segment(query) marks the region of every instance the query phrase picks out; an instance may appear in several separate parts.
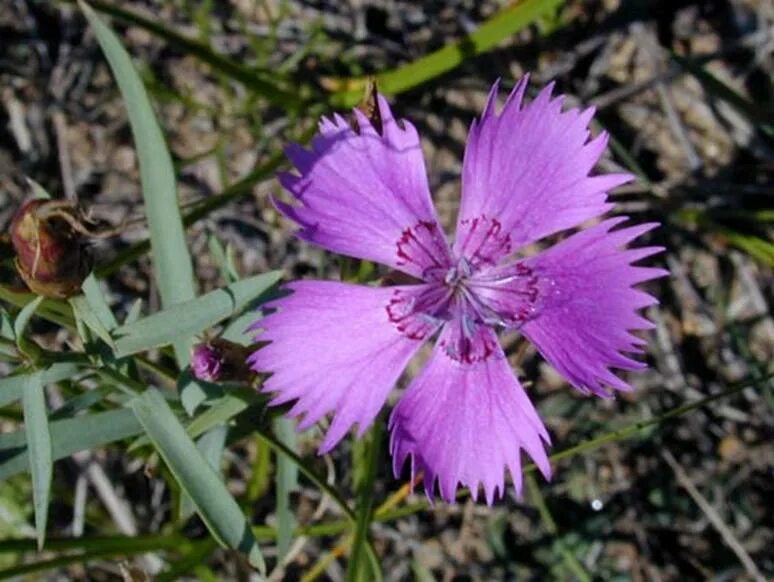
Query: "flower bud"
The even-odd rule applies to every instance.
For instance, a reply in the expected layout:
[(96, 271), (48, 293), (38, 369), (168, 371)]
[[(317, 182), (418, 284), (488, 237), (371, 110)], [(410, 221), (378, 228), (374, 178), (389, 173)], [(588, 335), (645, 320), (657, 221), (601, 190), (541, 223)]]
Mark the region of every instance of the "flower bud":
[(192, 354), (191, 367), (194, 377), (200, 380), (208, 382), (251, 382), (256, 374), (247, 366), (247, 359), (254, 349), (220, 338), (215, 338), (193, 347)]
[(69, 202), (59, 200), (33, 199), (22, 205), (17, 211), (11, 224), (11, 241), (16, 254), (16, 267), (21, 277), (30, 289), (36, 294), (53, 298), (67, 298), (79, 293), (83, 281), (91, 270), (92, 260), (86, 248), (84, 239), (78, 228), (79, 219), (76, 207)]

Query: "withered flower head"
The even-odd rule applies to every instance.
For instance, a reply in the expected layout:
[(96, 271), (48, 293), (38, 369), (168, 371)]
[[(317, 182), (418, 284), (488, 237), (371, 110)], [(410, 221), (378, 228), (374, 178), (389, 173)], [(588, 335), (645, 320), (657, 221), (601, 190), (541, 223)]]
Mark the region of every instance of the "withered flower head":
[(84, 234), (86, 230), (77, 207), (69, 201), (40, 199), (34, 199), (25, 203), (17, 210), (11, 225), (11, 241), (16, 253), (16, 268), (25, 283), (36, 294), (52, 298), (67, 298), (79, 293), (83, 281), (91, 271), (92, 261), (85, 244)]

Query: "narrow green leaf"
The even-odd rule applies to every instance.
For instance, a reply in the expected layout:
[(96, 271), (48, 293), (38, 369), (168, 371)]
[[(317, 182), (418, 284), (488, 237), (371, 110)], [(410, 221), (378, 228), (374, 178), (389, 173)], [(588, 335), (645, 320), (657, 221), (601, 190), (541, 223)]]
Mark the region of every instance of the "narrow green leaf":
[(755, 235), (743, 233), (730, 228), (718, 227), (718, 230), (727, 238), (729, 242), (749, 255), (767, 267), (774, 267), (774, 243)]
[(139, 320), (142, 314), (142, 299), (138, 298), (134, 302), (130, 308), (126, 316), (124, 321), (124, 325), (128, 325), (134, 323)]
[(96, 405), (108, 396), (112, 392), (114, 391), (114, 387), (108, 384), (102, 384), (97, 387), (87, 390), (80, 394), (66, 401), (50, 415), (49, 420), (71, 418), (80, 412), (88, 409)]
[(0, 336), (9, 340), (15, 342), (15, 336), (10, 316), (4, 307), (0, 307)]
[[(59, 300), (48, 299), (43, 301), (36, 312), (38, 316), (42, 318), (67, 328), (74, 328), (74, 323), (71, 310), (69, 303)], [(4, 284), (0, 284), (0, 299), (14, 306), (21, 308), (36, 300), (37, 296), (28, 292), (19, 292)]]
[(240, 277), (235, 265), (233, 258), (233, 247), (224, 248), (222, 244), (214, 233), (208, 237), (208, 244), (209, 252), (220, 270), (221, 276), (227, 284), (232, 283), (240, 279)]
[[(92, 449), (139, 434), (142, 430), (133, 413), (126, 408), (107, 412), (82, 416), (50, 422), (49, 426), (53, 448), (52, 457), (54, 461), (67, 457), (78, 451)], [(29, 466), (27, 443), (25, 430), (0, 434), (0, 480), (27, 471)]]
[(49, 428), (47, 406), (42, 372), (38, 371), (27, 376), (22, 396), (24, 415), (24, 425), (28, 451), (29, 467), (31, 472), (33, 487), (33, 500), (38, 549), (42, 550), (45, 539), (53, 461), (51, 436)]
[[(295, 521), (294, 516), (290, 508), (290, 494), (296, 489), (298, 482), (298, 469), (291, 459), (285, 455), (278, 453), (277, 458), (276, 489), (276, 509), (278, 536), (277, 545), (278, 560), (282, 560), (289, 550), (292, 540)], [(279, 417), (274, 420), (274, 430), (277, 437), (288, 449), (297, 452), (297, 438), (293, 421), (284, 417)]]
[(180, 335), (192, 335), (200, 333), (224, 319), (240, 312), (247, 305), (273, 286), (281, 276), (281, 272), (275, 271), (245, 279), (187, 302), (171, 306), (162, 311), (131, 324), (119, 327), (114, 332), (117, 356), (121, 357), (172, 343)]
[[(510, 4), (478, 27), (478, 29), (459, 41), (447, 45), (436, 51), (398, 68), (376, 75), (379, 90), (384, 93), (394, 95), (416, 87), (454, 69), (471, 58), (491, 50), (504, 40), (534, 23), (540, 18), (549, 14), (562, 4), (562, 0), (526, 0)], [(344, 81), (344, 92), (333, 95), (332, 100), (335, 105), (353, 106), (361, 97), (365, 80)]]
[(23, 337), (30, 320), (44, 299), (42, 296), (38, 296), (33, 300), (25, 305), (18, 314), (14, 323), (14, 334), (18, 342)]
[[(220, 424), (226, 423), (232, 418), (247, 408), (250, 403), (250, 399), (232, 394), (226, 394), (219, 399), (214, 401), (212, 405), (190, 421), (186, 428), (186, 432), (191, 438), (195, 439)], [(131, 452), (146, 445), (150, 443), (146, 436), (142, 436), (132, 443), (128, 450)]]
[(51, 197), (47, 190), (41, 185), (33, 179), (26, 177), (26, 181), (32, 193), (32, 197), (36, 199), (42, 199), (46, 200), (51, 198)]
[(200, 515), (215, 539), (223, 546), (244, 551), (253, 566), (263, 573), (265, 569), (262, 555), (249, 525), (236, 502), (224, 485), (216, 471), (209, 465), (176, 417), (161, 394), (156, 389), (150, 389), (130, 403), (132, 409), (182, 489), (191, 497)]
[(247, 491), (243, 502), (246, 507), (250, 507), (268, 491), (270, 484), (270, 479), (272, 470), (271, 463), (271, 451), (268, 445), (263, 441), (258, 438), (254, 438), (253, 441), (255, 445), (255, 458), (252, 465), (252, 469), (247, 480)]
[[(34, 371), (28, 371), (0, 379), (0, 407), (17, 400), (21, 397), (30, 375), (38, 373)], [(76, 375), (80, 371), (79, 367), (74, 364), (68, 363), (55, 363), (42, 371), (43, 376), (42, 381), (44, 385), (50, 384), (71, 378)]]
[(98, 281), (93, 273), (87, 277), (82, 285), (82, 290), (89, 305), (92, 311), (106, 330), (111, 331), (118, 326), (118, 322), (105, 297), (103, 294)]
[(188, 434), (194, 439), (220, 424), (224, 424), (232, 418), (247, 408), (249, 403), (246, 399), (227, 394), (200, 415), (191, 421), (187, 429)]
[[(221, 471), (220, 466), (223, 453), (225, 447), (228, 428), (225, 424), (220, 424), (200, 436), (196, 441), (196, 445), (202, 455), (210, 466), (220, 475)], [(179, 515), (181, 522), (186, 520), (194, 513), (195, 509), (193, 502), (189, 496), (183, 494), (181, 498)]]
[(382, 578), (378, 563), (372, 566), (371, 577), (367, 576), (363, 567), (363, 556), (367, 547), (369, 529), (373, 516), (374, 486), (379, 461), (382, 438), (382, 423), (378, 418), (367, 433), (366, 437), (362, 439), (365, 450), (359, 461), (362, 466), (360, 471), (361, 477), (358, 486), (358, 501), (356, 509), (356, 524), (351, 553), (347, 571), (347, 582), (358, 582)]
[(19, 351), (34, 362), (41, 353), (41, 348), (32, 340), (26, 337), (25, 332), (30, 320), (41, 304), (44, 298), (40, 295), (23, 307), (16, 319), (14, 323), (14, 334), (16, 338), (16, 344)]
[(81, 322), (98, 337), (115, 351), (115, 345), (109, 331), (98, 314), (94, 310), (92, 305), (84, 295), (80, 295), (69, 299), (77, 322)]
[[(137, 149), (143, 193), (150, 233), (155, 279), (159, 287), (162, 305), (166, 307), (188, 301), (195, 296), (193, 269), (185, 238), (177, 196), (173, 163), (163, 135), (142, 82), (133, 65), (129, 56), (114, 33), (84, 1), (79, 4), (90, 24), (112, 70), (125, 102), (132, 131)], [(181, 333), (174, 341), (177, 363), (182, 367), (189, 362), (192, 338)]]

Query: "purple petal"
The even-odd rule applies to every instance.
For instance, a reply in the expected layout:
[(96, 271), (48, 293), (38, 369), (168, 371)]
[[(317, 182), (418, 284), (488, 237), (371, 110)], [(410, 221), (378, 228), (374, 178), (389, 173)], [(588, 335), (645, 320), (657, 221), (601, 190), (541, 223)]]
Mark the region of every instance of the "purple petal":
[(311, 152), (293, 144), (285, 151), (300, 174), (283, 173), (279, 177), (281, 183), (301, 205), (291, 205), (274, 200), (278, 209), (301, 227), (297, 236), (338, 253), (379, 262), (418, 277), (428, 268), (449, 263), (449, 248), (432, 204), (419, 137), (413, 125), (405, 120), (395, 121), (386, 101), (380, 97), (379, 102), (384, 131), (380, 136), (363, 116), (359, 116), (360, 133), (356, 133), (343, 118), (323, 119), (320, 125), (320, 134), (313, 139)]
[(272, 342), (249, 357), (250, 366), (257, 372), (271, 372), (272, 376), (264, 383), (263, 391), (277, 393), (272, 405), (296, 401), (290, 412), (291, 416), (304, 415), (298, 427), (303, 430), (310, 427), (328, 413), (336, 411), (331, 426), (321, 446), (320, 452), (327, 452), (357, 423), (359, 435), (366, 430), (380, 410), (388, 394), (410, 359), (422, 345), (424, 339), (438, 327), (424, 328), (425, 335), (415, 334), (411, 336), (399, 328), (399, 322), (391, 321), (388, 308), (395, 293), (399, 291), (405, 296), (420, 293), (423, 287), (375, 288), (334, 282), (302, 281), (287, 286), (294, 293), (271, 304), (277, 311), (256, 322), (251, 328), (264, 330), (256, 339)]
[(426, 493), (432, 499), (437, 481), (441, 497), (448, 502), (454, 502), (458, 485), (467, 486), (475, 498), (481, 484), (488, 504), (505, 492), (504, 475), (507, 468), (511, 473), (517, 493), (522, 494), (521, 450), (525, 450), (548, 479), (551, 471), (545, 448), (550, 441), (548, 434), (532, 404), (513, 373), (493, 331), (483, 327), (495, 348), (489, 356), (473, 363), (458, 361), (449, 356), (444, 346), (450, 339), (452, 329), (446, 326), (427, 365), (413, 381), (393, 412), (390, 421), (393, 468), (397, 477), (407, 457), (411, 457), (412, 481), (416, 472), (423, 471)]
[(498, 83), (493, 86), (481, 120), (474, 121), (469, 134), (463, 165), (463, 194), (457, 228), (458, 233), (454, 251), (463, 252), (465, 234), (475, 219), (499, 223), (498, 239), (508, 237), (507, 244), (490, 244), (488, 248), (515, 251), (527, 244), (559, 231), (577, 226), (588, 219), (602, 214), (613, 206), (606, 202), (608, 191), (632, 179), (628, 173), (589, 177), (590, 172), (605, 149), (608, 137), (604, 133), (589, 142), (589, 126), (594, 109), (561, 111), (562, 97), (551, 98), (552, 85), (548, 85), (529, 105), (521, 106), (528, 79), (524, 77), (516, 86), (499, 116), (495, 111)]
[(643, 369), (645, 365), (626, 356), (624, 352), (637, 353), (642, 351), (643, 340), (631, 334), (631, 330), (651, 329), (652, 324), (637, 313), (639, 309), (658, 303), (654, 297), (632, 287), (638, 283), (668, 275), (664, 269), (634, 266), (630, 263), (662, 251), (662, 247), (646, 247), (624, 250), (623, 246), (658, 225), (646, 224), (611, 231), (627, 218), (610, 219), (570, 237), (525, 262), (537, 275), (540, 282), (534, 318), (523, 325), (522, 332), (533, 342), (544, 357), (577, 388), (584, 392), (609, 398), (610, 392), (606, 385), (619, 390), (631, 390), (630, 386), (611, 372), (610, 367), (632, 370)]

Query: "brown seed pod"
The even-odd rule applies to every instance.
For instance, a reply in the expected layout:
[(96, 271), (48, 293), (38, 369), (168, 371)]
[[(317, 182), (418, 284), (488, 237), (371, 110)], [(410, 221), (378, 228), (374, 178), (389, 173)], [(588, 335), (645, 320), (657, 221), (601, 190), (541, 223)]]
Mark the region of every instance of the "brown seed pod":
[(11, 224), (11, 241), (16, 254), (15, 265), (22, 279), (34, 293), (51, 298), (67, 298), (79, 293), (83, 281), (88, 275), (92, 266), (92, 259), (86, 247), (84, 235), (88, 230), (83, 225), (80, 213), (75, 205), (67, 201), (39, 199), (33, 199), (23, 204), (17, 211)]
[[(378, 103), (378, 91), (376, 79), (373, 77), (369, 77), (366, 82), (363, 96), (357, 107), (365, 116), (379, 135), (383, 134), (383, 123)], [(354, 131), (360, 132), (359, 124), (356, 117), (352, 113), (350, 124)]]

